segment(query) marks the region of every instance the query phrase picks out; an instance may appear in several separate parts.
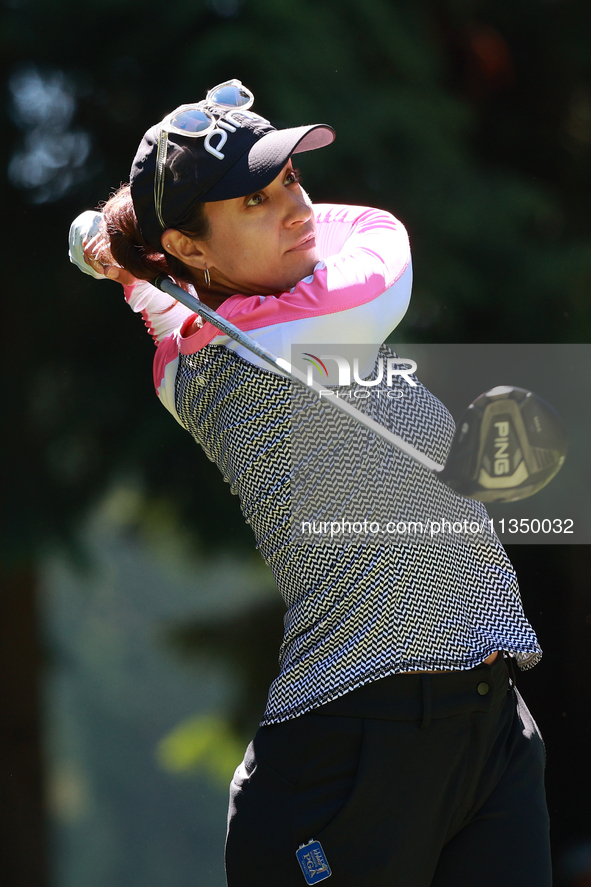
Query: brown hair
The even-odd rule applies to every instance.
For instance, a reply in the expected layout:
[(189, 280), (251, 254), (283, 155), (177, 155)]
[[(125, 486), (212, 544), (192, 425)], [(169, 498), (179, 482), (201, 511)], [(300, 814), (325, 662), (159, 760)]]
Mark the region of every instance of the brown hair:
[[(115, 262), (133, 275), (136, 279), (151, 280), (161, 274), (170, 274), (180, 283), (195, 283), (194, 271), (174, 256), (154, 250), (143, 237), (135, 214), (129, 185), (123, 185), (100, 209), (103, 214), (111, 255)], [(196, 203), (191, 208), (190, 215), (174, 228), (189, 236), (201, 240), (207, 240), (211, 234), (210, 224), (205, 214), (204, 203)]]

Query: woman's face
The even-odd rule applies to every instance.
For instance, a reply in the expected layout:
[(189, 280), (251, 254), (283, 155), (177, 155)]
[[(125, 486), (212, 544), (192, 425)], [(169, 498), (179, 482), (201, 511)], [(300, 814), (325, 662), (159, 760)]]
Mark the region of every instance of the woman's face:
[(315, 238), (316, 228), (311, 202), (299, 183), (299, 177), (290, 160), (276, 179), (266, 188), (244, 197), (205, 204), (206, 214), (210, 222), (212, 235), (209, 240), (198, 243), (212, 278), (212, 286), (236, 293), (268, 295), (286, 291), (312, 272), (319, 259)]

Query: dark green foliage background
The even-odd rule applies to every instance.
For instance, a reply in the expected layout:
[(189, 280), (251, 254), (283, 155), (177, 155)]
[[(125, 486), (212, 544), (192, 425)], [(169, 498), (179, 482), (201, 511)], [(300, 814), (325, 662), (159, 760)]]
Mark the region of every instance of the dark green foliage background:
[[(155, 401), (151, 379), (152, 344), (124, 304), (117, 286), (85, 278), (67, 262), (66, 237), (71, 218), (107, 197), (125, 178), (142, 131), (175, 105), (203, 97), (205, 89), (229, 77), (240, 77), (256, 94), (255, 109), (281, 126), (324, 121), (338, 130), (335, 145), (300, 160), (305, 182), (313, 200), (367, 204), (389, 209), (404, 221), (411, 235), (416, 280), (412, 308), (392, 340), (412, 342), (589, 342), (591, 330), (591, 217), (591, 7), (586, 0), (297, 0), (170, 0), (165, 4), (141, 0), (4, 0), (0, 35), (1, 61), (7, 84), (14, 73), (34, 67), (43, 75), (61, 71), (77, 90), (77, 110), (72, 126), (89, 132), (93, 142), (85, 179), (58, 199), (35, 204), (35, 194), (8, 182), (4, 171), (24, 139), (7, 88), (2, 105), (3, 229), (3, 446), (4, 574), (9, 595), (12, 576), (30, 572), (50, 545), (66, 545), (78, 556), (76, 531), (83, 516), (114, 479), (130, 474), (141, 479), (149, 496), (171, 502), (180, 525), (191, 532), (200, 550), (253, 546), (250, 532), (214, 468)], [(590, 833), (589, 811), (576, 800), (591, 796), (588, 687), (591, 610), (588, 548), (513, 548), (527, 610), (546, 648), (546, 662), (523, 679), (546, 734), (551, 761), (548, 778), (556, 844), (574, 833)], [(576, 739), (563, 725), (576, 719)]]

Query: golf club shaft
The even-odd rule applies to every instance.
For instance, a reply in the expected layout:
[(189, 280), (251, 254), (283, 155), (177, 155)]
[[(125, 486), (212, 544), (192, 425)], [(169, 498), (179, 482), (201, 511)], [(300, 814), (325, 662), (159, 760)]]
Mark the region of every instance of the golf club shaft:
[(347, 401), (339, 397), (321, 398), (328, 391), (314, 380), (308, 381), (306, 377), (298, 368), (294, 367), (265, 348), (229, 321), (172, 281), (170, 277), (161, 275), (152, 283), (157, 287), (180, 302), (192, 311), (196, 312), (205, 320), (262, 359), (283, 375), (288, 377), (307, 390), (312, 391), (319, 395), (320, 399), (345, 413), (357, 422), (367, 428), (426, 468), (436, 473), (442, 471), (445, 466), (434, 461), (401, 438), (358, 410)]

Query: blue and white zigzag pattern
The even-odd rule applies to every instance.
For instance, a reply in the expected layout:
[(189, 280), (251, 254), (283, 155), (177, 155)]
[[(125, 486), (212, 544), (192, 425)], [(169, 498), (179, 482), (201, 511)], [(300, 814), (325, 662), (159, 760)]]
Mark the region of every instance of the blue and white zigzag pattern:
[[(192, 355), (181, 355), (176, 384), (176, 407), (182, 422), (239, 497), (244, 517), (254, 531), (257, 546), (271, 569), (287, 607), (279, 675), (271, 686), (263, 723), (276, 723), (302, 714), (353, 689), (387, 675), (420, 670), (470, 669), (498, 648), (513, 653), (522, 669), (532, 667), (542, 655), (535, 635), (524, 615), (514, 571), (498, 538), (488, 530), (488, 517), (483, 504), (458, 496), (426, 470), (364, 428), (275, 373), (258, 368), (222, 346), (211, 345)], [(453, 420), (443, 405), (420, 383), (413, 389), (406, 385), (399, 399), (371, 396), (355, 405), (442, 464), (453, 436)], [(360, 538), (352, 534), (335, 538), (300, 533), (302, 520), (338, 520), (349, 516), (377, 523), (440, 519), (477, 522), (487, 530), (472, 538), (450, 534), (444, 538)], [(385, 345), (378, 357), (395, 356)]]

